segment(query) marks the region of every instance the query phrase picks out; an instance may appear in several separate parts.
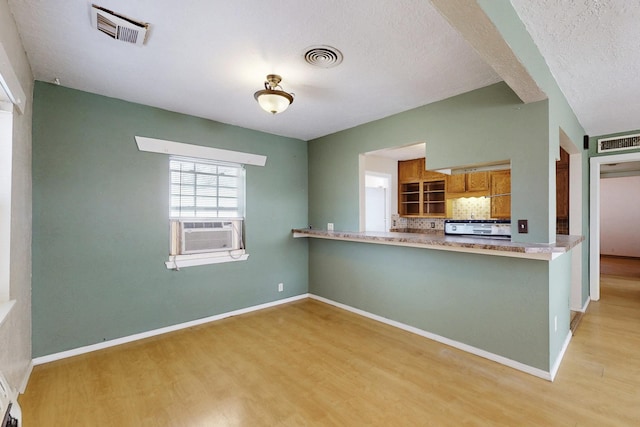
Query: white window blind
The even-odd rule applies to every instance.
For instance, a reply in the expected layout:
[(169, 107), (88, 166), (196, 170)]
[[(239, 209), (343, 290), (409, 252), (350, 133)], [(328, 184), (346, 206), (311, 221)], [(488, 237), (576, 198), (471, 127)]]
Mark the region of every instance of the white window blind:
[(170, 173), (171, 177), (170, 192), (170, 218), (243, 218), (245, 214), (244, 207), (245, 171), (242, 164), (227, 163), (173, 156), (170, 159)]

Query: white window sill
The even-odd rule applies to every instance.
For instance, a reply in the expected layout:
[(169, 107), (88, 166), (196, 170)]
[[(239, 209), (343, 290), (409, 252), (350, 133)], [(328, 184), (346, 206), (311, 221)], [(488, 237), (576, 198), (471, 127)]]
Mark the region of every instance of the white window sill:
[(231, 262), (240, 261), (244, 261), (249, 258), (249, 254), (246, 254), (244, 249), (237, 250), (229, 251), (195, 254), (170, 256), (168, 261), (165, 264), (167, 269), (176, 270), (185, 267)]
[(16, 302), (15, 300), (11, 300), (4, 302), (0, 302), (0, 326), (1, 326), (10, 313)]

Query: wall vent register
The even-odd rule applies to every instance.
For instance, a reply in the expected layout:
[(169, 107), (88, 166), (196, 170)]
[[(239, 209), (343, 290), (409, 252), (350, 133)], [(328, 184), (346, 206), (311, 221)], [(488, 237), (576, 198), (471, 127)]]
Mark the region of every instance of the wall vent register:
[(597, 149), (598, 153), (606, 152), (619, 151), (631, 150), (636, 149), (640, 149), (640, 134), (632, 134), (634, 135), (629, 135), (614, 137), (598, 139), (598, 144)]

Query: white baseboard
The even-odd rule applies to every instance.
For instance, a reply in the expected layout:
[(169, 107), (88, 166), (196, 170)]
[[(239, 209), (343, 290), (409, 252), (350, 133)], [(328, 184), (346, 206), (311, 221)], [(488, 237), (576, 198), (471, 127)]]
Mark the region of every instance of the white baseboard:
[(556, 359), (554, 363), (550, 372), (551, 379), (549, 380), (554, 381), (556, 375), (559, 369), (562, 360), (566, 351), (571, 340), (573, 335), (571, 331), (569, 331), (566, 337), (561, 350)]
[[(309, 293), (309, 297), (351, 312), (421, 336), (464, 351), (507, 366), (526, 373), (549, 381), (553, 381), (552, 373), (507, 358), (445, 337), (425, 331), (415, 327), (408, 325), (371, 313), (322, 297)], [(559, 366), (560, 361), (568, 342), (566, 342), (561, 354), (556, 362)]]
[(39, 365), (95, 351), (151, 337), (215, 321), (272, 307), (307, 298), (311, 298), (345, 310), (418, 335), (507, 366), (540, 378), (550, 381), (554, 379), (571, 338), (571, 332), (567, 337), (560, 353), (550, 373), (545, 371), (469, 345), (408, 325), (316, 295), (307, 293), (288, 298), (237, 310), (141, 333), (65, 351), (35, 358), (23, 380), (20, 387), (20, 393), (24, 392), (33, 366)]
[(34, 366), (34, 364), (32, 360), (29, 364), (21, 382), (20, 383), (18, 392), (21, 394), (24, 394), (32, 371)]
[(586, 313), (587, 308), (590, 303), (591, 299), (589, 296), (585, 302), (584, 306), (581, 308), (580, 312), (585, 313)]
[(91, 352), (123, 344), (155, 336), (215, 321), (272, 307), (303, 299), (308, 298), (310, 294), (302, 294), (296, 296), (233, 311), (191, 321), (157, 329), (95, 344), (77, 348), (61, 352), (39, 357), (33, 359), (33, 365), (35, 366)]

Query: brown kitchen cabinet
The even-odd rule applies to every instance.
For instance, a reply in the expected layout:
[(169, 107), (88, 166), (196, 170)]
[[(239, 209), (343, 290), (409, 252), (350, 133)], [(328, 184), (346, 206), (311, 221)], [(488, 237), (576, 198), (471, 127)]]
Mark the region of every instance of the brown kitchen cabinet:
[(438, 180), (445, 180), (447, 175), (437, 172), (426, 170), (426, 159), (423, 158), (408, 160), (398, 161), (398, 183), (407, 182), (431, 181)]
[(474, 172), (472, 173), (452, 175), (447, 177), (447, 198), (472, 197), (479, 197), (489, 195), (489, 176), (488, 172)]
[(446, 209), (445, 192), (445, 180), (441, 180), (413, 182), (409, 183), (400, 183), (399, 188), (399, 196), (398, 211), (400, 216), (405, 217), (444, 217)]
[(422, 215), (428, 217), (444, 217), (446, 209), (445, 194), (445, 180), (439, 180), (422, 182), (422, 192), (423, 196), (422, 205)]
[(446, 187), (445, 182), (445, 175), (440, 173), (425, 170), (425, 158), (402, 161), (398, 161), (398, 179), (399, 183), (398, 200), (398, 211), (400, 216), (407, 217), (444, 217), (446, 209), (445, 192)]
[(420, 216), (421, 200), (421, 186), (419, 182), (412, 182), (408, 183), (401, 183), (399, 190), (399, 203), (398, 210), (400, 216)]
[(447, 191), (448, 195), (452, 194), (463, 193), (466, 191), (466, 174), (458, 174), (456, 175), (449, 175), (447, 178)]
[(466, 191), (471, 192), (488, 191), (490, 186), (489, 183), (489, 172), (473, 172), (465, 175), (466, 181), (467, 186)]
[(491, 207), (491, 217), (499, 219), (510, 219), (511, 215), (511, 181), (510, 170), (501, 170), (499, 171), (492, 171), (490, 174), (490, 185)]
[(415, 159), (402, 161), (398, 161), (398, 183), (409, 182), (418, 182), (422, 179), (423, 173), (425, 169), (425, 158)]

